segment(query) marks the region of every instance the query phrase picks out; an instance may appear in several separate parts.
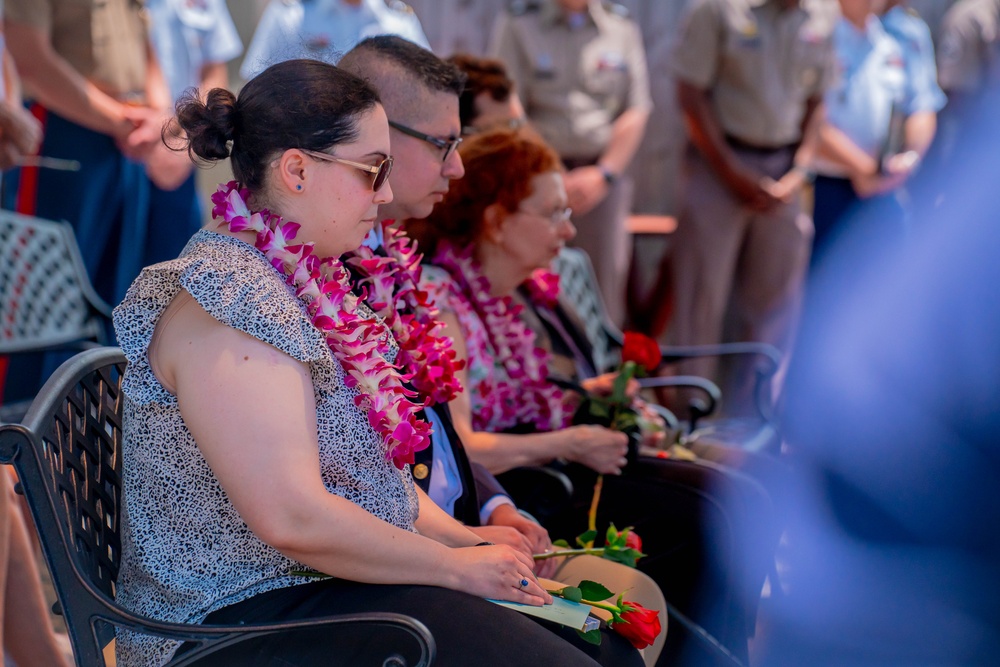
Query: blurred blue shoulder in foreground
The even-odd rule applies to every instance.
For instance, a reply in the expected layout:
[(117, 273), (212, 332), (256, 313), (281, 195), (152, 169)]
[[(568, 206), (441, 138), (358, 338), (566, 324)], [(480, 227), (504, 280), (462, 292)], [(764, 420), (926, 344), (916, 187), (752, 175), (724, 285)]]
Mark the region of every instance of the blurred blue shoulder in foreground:
[(807, 299), (809, 305), (788, 383), (787, 438), (798, 466), (790, 514), (787, 597), (776, 606), (775, 630), (766, 637), (765, 665), (957, 665), (1000, 664), (1000, 401), (1000, 137), (1000, 95), (994, 95), (966, 122), (967, 130), (947, 169), (928, 169), (914, 181), (915, 215), (908, 243), (887, 250), (873, 239), (863, 211), (821, 267)]

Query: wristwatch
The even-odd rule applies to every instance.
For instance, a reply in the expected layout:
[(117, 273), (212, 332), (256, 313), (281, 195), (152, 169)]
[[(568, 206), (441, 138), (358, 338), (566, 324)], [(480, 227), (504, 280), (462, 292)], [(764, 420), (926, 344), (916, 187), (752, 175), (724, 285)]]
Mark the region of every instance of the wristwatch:
[(614, 184), (618, 177), (618, 175), (603, 165), (597, 164), (596, 166), (600, 171), (606, 183), (606, 184), (610, 186)]

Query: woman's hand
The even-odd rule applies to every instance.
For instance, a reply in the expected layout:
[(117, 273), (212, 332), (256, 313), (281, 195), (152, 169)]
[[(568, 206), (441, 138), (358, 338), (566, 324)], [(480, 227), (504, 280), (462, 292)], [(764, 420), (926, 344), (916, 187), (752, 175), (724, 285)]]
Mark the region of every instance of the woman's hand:
[[(532, 572), (533, 562), (531, 558), (505, 545), (469, 547), (454, 550), (458, 577), (450, 588), (486, 598), (510, 601), (537, 606), (552, 603), (552, 597), (540, 586)], [(528, 581), (525, 586), (521, 587), (521, 581)]]
[(637, 412), (639, 416), (639, 424), (643, 446), (660, 449), (666, 439), (667, 424), (661, 415), (654, 410), (648, 403), (640, 398), (636, 398), (632, 406)]
[[(613, 392), (613, 387), (615, 380), (618, 376), (617, 372), (613, 373), (607, 373), (581, 381), (580, 385), (590, 394), (597, 396), (605, 397), (610, 396)], [(639, 392), (641, 388), (639, 382), (635, 378), (631, 378), (626, 386), (626, 396), (633, 399)]]
[(562, 432), (569, 440), (569, 448), (568, 459), (587, 466), (601, 474), (620, 474), (621, 470), (627, 463), (628, 437), (623, 433), (598, 426), (579, 425), (567, 428)]
[[(505, 504), (496, 508), (489, 518), (489, 526), (469, 529), (481, 536), (484, 531), (512, 531), (517, 535), (519, 542), (527, 548), (527, 555), (544, 553), (552, 550), (552, 544), (548, 531), (542, 526), (519, 512), (513, 505)], [(558, 564), (554, 558), (535, 562), (535, 575), (541, 577), (548, 577), (554, 572)], [(494, 539), (483, 537), (489, 541), (500, 543), (509, 543)]]

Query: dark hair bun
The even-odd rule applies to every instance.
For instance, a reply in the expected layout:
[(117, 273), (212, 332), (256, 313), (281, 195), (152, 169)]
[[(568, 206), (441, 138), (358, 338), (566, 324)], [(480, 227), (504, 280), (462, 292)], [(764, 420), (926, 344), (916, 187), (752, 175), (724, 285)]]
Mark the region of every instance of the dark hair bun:
[(177, 122), (187, 136), (190, 151), (203, 160), (218, 160), (228, 158), (230, 154), (229, 142), (233, 139), (236, 110), (236, 96), (228, 90), (221, 88), (215, 88), (208, 93), (206, 101), (202, 102), (193, 91), (181, 98), (176, 107)]

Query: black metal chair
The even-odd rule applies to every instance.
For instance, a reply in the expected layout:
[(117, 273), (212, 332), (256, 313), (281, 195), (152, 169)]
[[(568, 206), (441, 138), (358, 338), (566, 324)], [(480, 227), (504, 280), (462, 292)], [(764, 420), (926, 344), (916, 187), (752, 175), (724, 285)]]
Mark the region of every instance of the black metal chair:
[[(3, 210), (0, 214), (0, 337), (0, 356), (64, 349), (74, 351), (106, 344), (105, 328), (111, 317), (111, 307), (98, 296), (89, 280), (72, 227), (68, 223), (51, 221)], [(0, 406), (0, 423), (20, 421), (31, 401), (20, 401), (13, 404)]]
[(0, 463), (14, 465), (20, 479), (19, 491), (25, 495), (38, 532), (79, 667), (105, 667), (102, 651), (116, 627), (196, 645), (168, 663), (173, 667), (193, 664), (208, 657), (208, 665), (225, 656), (226, 649), (268, 635), (347, 626), (348, 631), (359, 626), (381, 626), (404, 632), (414, 641), (413, 661), (390, 649), (378, 658), (384, 666), (430, 665), (436, 652), (433, 636), (421, 622), (409, 616), (392, 613), (349, 614), (291, 622), (232, 626), (167, 623), (133, 613), (115, 603), (115, 585), (121, 556), (120, 527), (123, 398), (120, 387), (127, 360), (118, 348), (99, 348), (81, 352), (63, 364), (47, 382), (31, 406), (22, 424), (0, 425)]
[[(572, 306), (583, 323), (587, 338), (592, 347), (595, 364), (599, 371), (610, 369), (618, 363), (624, 339), (622, 331), (611, 321), (602, 297), (590, 259), (584, 251), (574, 248), (563, 248), (554, 263), (554, 269), (560, 276), (561, 292)], [(688, 359), (707, 357), (741, 357), (753, 359), (755, 372), (754, 403), (764, 430), (776, 435), (777, 429), (774, 408), (770, 394), (770, 382), (781, 364), (781, 353), (771, 345), (755, 342), (740, 342), (714, 345), (676, 346), (661, 346), (664, 365), (670, 365)], [(721, 397), (721, 392), (708, 380), (691, 376), (641, 378), (639, 382), (645, 388), (672, 387), (692, 387), (700, 390), (699, 398), (687, 405), (689, 429), (694, 431), (700, 418), (712, 415)], [(766, 443), (773, 443), (774, 437), (765, 435), (757, 440)]]

